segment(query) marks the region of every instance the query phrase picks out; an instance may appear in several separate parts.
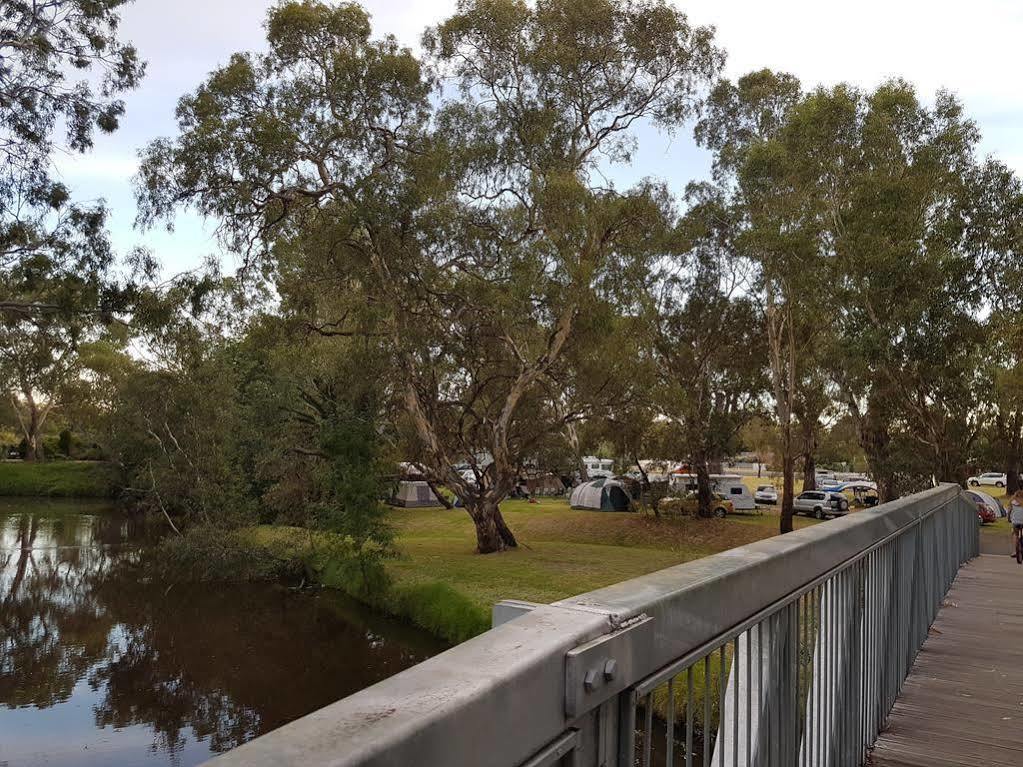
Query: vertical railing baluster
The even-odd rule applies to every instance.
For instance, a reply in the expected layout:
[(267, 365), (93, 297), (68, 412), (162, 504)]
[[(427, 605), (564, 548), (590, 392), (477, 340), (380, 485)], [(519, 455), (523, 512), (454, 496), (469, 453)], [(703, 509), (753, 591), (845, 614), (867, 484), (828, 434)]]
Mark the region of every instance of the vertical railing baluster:
[(689, 666), (687, 670), (687, 695), (686, 716), (685, 767), (692, 767), (693, 737), (694, 715), (693, 717), (694, 700), (693, 666)]
[(675, 721), (676, 717), (675, 712), (675, 690), (674, 683), (675, 679), (673, 676), (668, 682), (668, 697), (666, 713), (666, 767), (674, 767), (674, 737)]

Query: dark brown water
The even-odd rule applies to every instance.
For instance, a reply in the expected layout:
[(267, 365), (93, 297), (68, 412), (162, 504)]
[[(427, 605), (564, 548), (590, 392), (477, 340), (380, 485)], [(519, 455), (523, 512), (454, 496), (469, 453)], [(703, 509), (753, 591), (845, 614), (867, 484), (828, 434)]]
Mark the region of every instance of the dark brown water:
[(402, 670), (443, 649), (442, 644), (422, 632), (373, 614), (335, 592), (297, 593), (282, 587), (258, 585), (167, 586), (141, 583), (132, 565), (146, 536), (138, 523), (108, 508), (76, 502), (0, 499), (0, 767), (46, 765), (71, 767), (156, 765), (191, 766)]

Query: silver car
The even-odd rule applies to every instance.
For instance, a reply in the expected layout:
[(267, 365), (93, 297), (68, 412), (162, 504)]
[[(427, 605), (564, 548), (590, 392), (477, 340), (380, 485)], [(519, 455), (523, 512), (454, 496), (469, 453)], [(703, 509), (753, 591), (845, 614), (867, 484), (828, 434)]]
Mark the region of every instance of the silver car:
[(812, 516), (819, 520), (834, 516), (845, 515), (849, 510), (849, 501), (844, 495), (823, 490), (809, 490), (801, 493), (793, 500), (794, 513)]

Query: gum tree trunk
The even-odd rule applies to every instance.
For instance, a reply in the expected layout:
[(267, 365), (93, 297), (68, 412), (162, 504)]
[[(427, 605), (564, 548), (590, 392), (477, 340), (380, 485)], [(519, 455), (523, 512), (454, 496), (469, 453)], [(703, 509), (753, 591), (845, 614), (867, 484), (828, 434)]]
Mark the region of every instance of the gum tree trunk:
[(792, 532), (794, 528), (794, 508), (793, 504), (794, 494), (794, 460), (790, 449), (786, 449), (783, 458), (783, 489), (780, 513), (780, 533)]
[(698, 513), (701, 517), (711, 517), (712, 493), (709, 470), (706, 457), (701, 455), (693, 458), (697, 477)]
[(500, 511), (498, 502), (489, 498), (483, 498), (466, 502), (466, 509), (474, 523), (477, 540), (477, 552), (483, 554), (494, 553), (517, 547), (517, 542), (514, 536), (506, 524)]
[(803, 467), (803, 490), (816, 490), (816, 465), (815, 460), (816, 442), (815, 425), (805, 421), (802, 425), (803, 451), (802, 449)]

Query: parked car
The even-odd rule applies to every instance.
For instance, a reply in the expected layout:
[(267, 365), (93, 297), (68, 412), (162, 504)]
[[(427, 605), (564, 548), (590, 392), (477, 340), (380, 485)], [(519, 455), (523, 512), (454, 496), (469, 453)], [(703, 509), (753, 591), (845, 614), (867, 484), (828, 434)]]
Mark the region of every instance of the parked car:
[(778, 493), (776, 488), (771, 485), (762, 485), (757, 487), (754, 497), (755, 503), (771, 505), (778, 503)]
[[(660, 509), (667, 514), (676, 514), (696, 516), (699, 509), (699, 502), (695, 493), (688, 493), (682, 497), (670, 497), (663, 499), (660, 503)], [(711, 515), (716, 518), (724, 518), (734, 512), (734, 506), (731, 501), (718, 493), (713, 493), (712, 499)]]
[(849, 512), (849, 500), (843, 495), (822, 490), (813, 490), (800, 493), (794, 500), (794, 512), (813, 516), (818, 519), (824, 519), (831, 516), (843, 515)]
[(995, 515), (995, 519), (1006, 516), (1006, 511), (998, 501), (991, 496), (980, 491), (971, 490), (966, 492), (966, 495), (978, 504), (982, 505), (988, 510)]
[(989, 472), (968, 478), (968, 484), (973, 487), (984, 485), (1002, 488), (1006, 487), (1006, 473)]
[(978, 501), (977, 504), (978, 518), (981, 524), (985, 524), (995, 522), (998, 518), (998, 514), (987, 506), (984, 502)]

